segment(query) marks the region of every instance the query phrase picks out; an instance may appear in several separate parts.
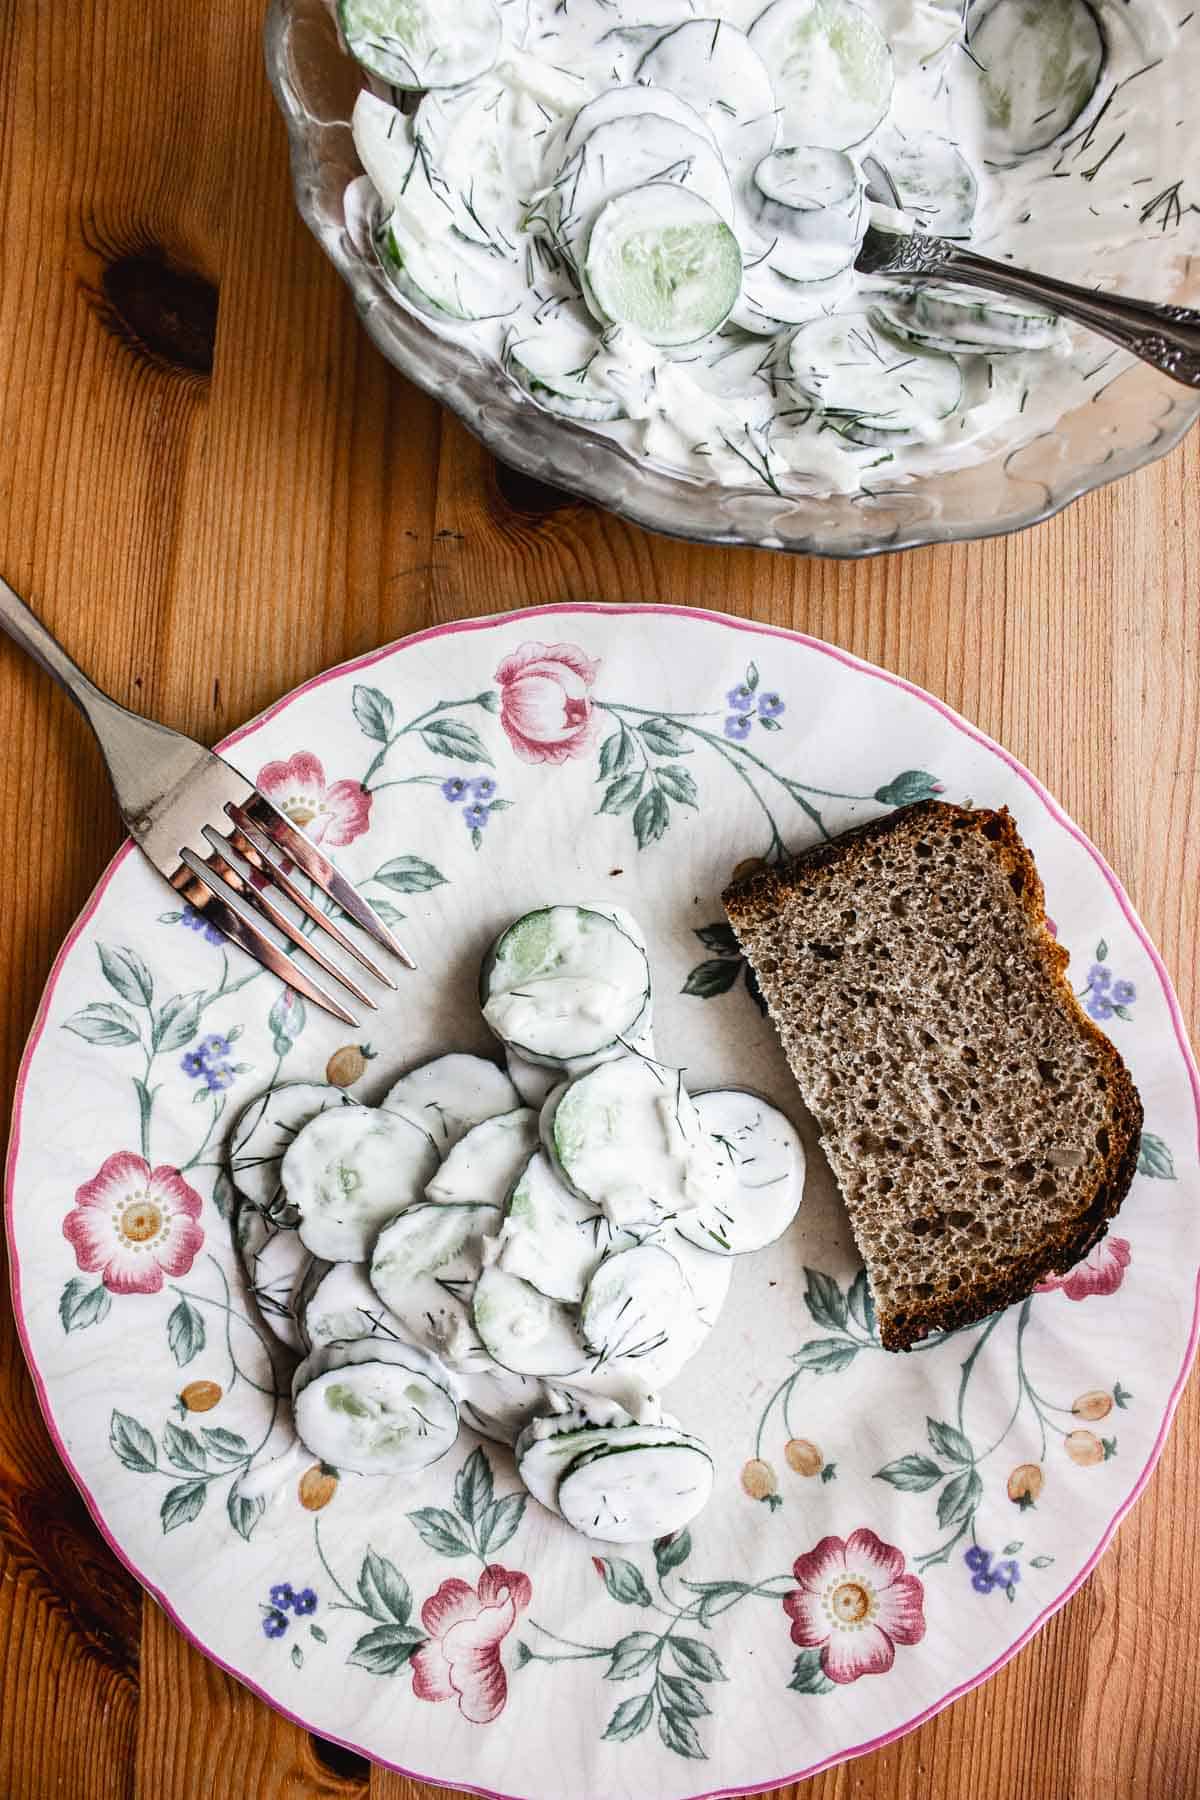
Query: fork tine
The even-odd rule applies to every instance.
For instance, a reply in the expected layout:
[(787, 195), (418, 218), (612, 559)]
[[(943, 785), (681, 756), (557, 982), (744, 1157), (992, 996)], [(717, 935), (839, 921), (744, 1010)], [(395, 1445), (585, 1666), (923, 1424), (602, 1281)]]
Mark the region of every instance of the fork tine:
[(415, 962), (370, 906), (321, 851), (259, 792), (243, 805), (228, 804), (226, 810), (236, 823), (244, 828), (247, 822), (258, 827), (293, 859), (314, 884), (366, 931), (410, 969), (416, 969)]
[(225, 856), (226, 843), (212, 827), (204, 827), (204, 834), (213, 846), (214, 853), (204, 860), (235, 894), (258, 908), (273, 926), (315, 962), (320, 969), (350, 991), (356, 999), (373, 1010), (377, 1010), (377, 1004), (359, 984), (327, 957), (317, 944), (311, 941), (274, 903), (267, 894), (257, 891)]
[(246, 830), (235, 824), (230, 840), (237, 853), (255, 869), (266, 876), (304, 913), (325, 932), (346, 952), (352, 956), (374, 977), (392, 989), (397, 985), (391, 976), (373, 962), (330, 916), (323, 912), (286, 872), (266, 854), (264, 847), (270, 841), (247, 821)]
[[(209, 881), (203, 872), (205, 865), (197, 858), (199, 869), (187, 860), (172, 878), (172, 884), (180, 894), (236, 944), (289, 987), (350, 1026), (357, 1027), (357, 1018), (318, 985), (262, 932), (248, 909), (238, 900), (225, 898)], [(193, 853), (184, 851), (183, 858), (190, 859)]]

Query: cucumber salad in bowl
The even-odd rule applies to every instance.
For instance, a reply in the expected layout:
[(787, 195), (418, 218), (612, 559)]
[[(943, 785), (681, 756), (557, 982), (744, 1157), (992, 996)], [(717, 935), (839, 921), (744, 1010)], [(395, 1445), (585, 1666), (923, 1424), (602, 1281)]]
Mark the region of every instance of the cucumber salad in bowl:
[(364, 75), (351, 126), (362, 170), (345, 195), (346, 230), (362, 255), (373, 258), (395, 301), (490, 364), (539, 408), (615, 440), (631, 457), (698, 482), (843, 495), (983, 458), (1035, 435), (1128, 366), (1123, 356), (1033, 307), (958, 289), (860, 275), (854, 264), (874, 203), (902, 212), (910, 226), (1096, 286), (1169, 287), (1169, 262), (1145, 245), (1179, 225), (1163, 195), (1163, 156), (1187, 115), (1169, 53), (1189, 20), (1108, 0), (528, 0), (338, 0), (338, 32)]
[(601, 905), (548, 905), (513, 922), (490, 948), (479, 980), (482, 1015), (504, 1050), (505, 1063), (452, 1051), (401, 1075), (377, 1108), (358, 1104), (333, 1085), (293, 1081), (258, 1094), (239, 1115), (229, 1141), (229, 1172), (240, 1197), (234, 1231), (247, 1286), (270, 1333), (298, 1361), (292, 1380), (293, 1426), (303, 1449), (343, 1475), (413, 1477), (452, 1449), (461, 1426), (513, 1447), (519, 1477), (541, 1504), (588, 1538), (643, 1543), (680, 1529), (703, 1508), (713, 1484), (713, 1455), (703, 1439), (664, 1409), (660, 1395), (715, 1326), (727, 1293), (734, 1257), (759, 1250), (784, 1234), (802, 1199), (806, 1158), (794, 1125), (762, 1097), (740, 1087), (688, 1094), (681, 1070), (658, 1060), (651, 1035), (651, 985), (646, 940), (625, 911)]

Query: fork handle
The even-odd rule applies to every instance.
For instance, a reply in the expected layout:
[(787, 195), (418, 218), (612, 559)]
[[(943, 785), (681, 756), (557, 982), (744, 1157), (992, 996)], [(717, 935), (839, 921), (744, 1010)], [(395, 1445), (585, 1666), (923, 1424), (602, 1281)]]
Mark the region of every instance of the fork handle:
[(61, 685), (91, 723), (93, 706), (98, 702), (114, 705), (84, 673), (14, 590), (0, 577), (0, 624), (12, 639)]

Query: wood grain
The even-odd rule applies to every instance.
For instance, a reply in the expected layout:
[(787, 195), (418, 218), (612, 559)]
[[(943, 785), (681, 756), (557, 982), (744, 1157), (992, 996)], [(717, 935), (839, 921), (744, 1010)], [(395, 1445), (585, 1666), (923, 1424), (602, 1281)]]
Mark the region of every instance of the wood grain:
[[(1190, 1020), (1200, 996), (1200, 554), (1194, 545), (1200, 451), (1194, 438), (1162, 464), (1016, 538), (846, 566), (671, 543), (502, 475), (466, 430), (384, 366), (357, 326), (349, 300), (290, 206), (284, 135), (262, 75), (257, 1), (0, 0), (0, 568), (116, 696), (210, 741), (322, 667), (434, 621), (560, 598), (648, 598), (711, 606), (807, 630), (927, 686), (1004, 742), (1047, 783), (1120, 871), (1170, 966)], [(11, 1800), (171, 1800), (298, 1796), (423, 1800), (431, 1791), (321, 1744), (274, 1714), (190, 1648), (112, 1559), (50, 1450), (6, 1304), (0, 1311), (0, 1789)], [(1200, 1406), (1190, 1385), (1157, 1477), (1085, 1588), (1002, 1674), (900, 1743), (808, 1783), (805, 1800), (1180, 1797), (1200, 1795), (1200, 1691), (1193, 1650), (1200, 1627)], [(7, 1093), (54, 952), (119, 838), (103, 771), (76, 715), (31, 666), (0, 643), (0, 816), (9, 824), (0, 928), (0, 1084)]]

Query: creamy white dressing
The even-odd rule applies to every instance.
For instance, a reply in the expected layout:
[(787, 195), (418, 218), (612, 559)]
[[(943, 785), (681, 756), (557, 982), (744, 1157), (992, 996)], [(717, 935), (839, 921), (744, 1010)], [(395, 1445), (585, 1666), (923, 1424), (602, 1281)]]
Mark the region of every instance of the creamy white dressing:
[[(797, 75), (789, 13), (764, 26), (762, 0), (524, 0), (499, 6), (504, 36), (495, 66), (463, 87), (407, 98), (376, 81), (355, 118), (356, 141), (369, 178), (347, 192), (347, 229), (363, 251), (383, 213), (404, 266), (391, 271), (402, 303), (504, 370), (540, 404), (616, 440), (633, 455), (697, 480), (850, 494), (977, 460), (1032, 438), (1123, 372), (1130, 359), (1084, 331), (1058, 332), (1044, 349), (892, 335), (911, 290), (854, 273), (850, 260), (867, 216), (860, 183), (882, 164), (918, 226), (966, 239), (986, 253), (1094, 286), (1170, 299), (1190, 240), (1188, 56), (1200, 23), (1162, 3), (988, 0), (971, 8), (970, 31), (1003, 66), (980, 70), (967, 51), (959, 0), (862, 0), (864, 48), (848, 72), (829, 47), (849, 16), (839, 0), (784, 0), (815, 19), (817, 50)], [(742, 289), (727, 323), (698, 342), (666, 345), (601, 310), (584, 268), (592, 229), (606, 201), (656, 179), (684, 187), (734, 229), (742, 257)], [(960, 398), (946, 415), (890, 393), (879, 420), (861, 402), (838, 407), (836, 384), (796, 385), (792, 338), (828, 313), (853, 316), (863, 359), (897, 367), (907, 354), (954, 356), (962, 371)], [(788, 231), (789, 166), (778, 153), (813, 149), (847, 157), (860, 185), (849, 192), (831, 163), (810, 162), (815, 191)], [(1062, 46), (1023, 27), (1058, 15), (1076, 27), (1061, 54), (1079, 61), (1078, 83), (1038, 98)], [(608, 1024), (602, 992), (562, 996), (568, 1009)], [(1088, 69), (1085, 42), (1095, 19), (1104, 45), (1099, 70)], [(775, 165), (756, 186), (755, 168), (773, 154)], [(726, 31), (714, 50), (701, 22)], [(1024, 145), (1065, 120), (1048, 144)], [(503, 1026), (517, 1038), (516, 1001)]]

